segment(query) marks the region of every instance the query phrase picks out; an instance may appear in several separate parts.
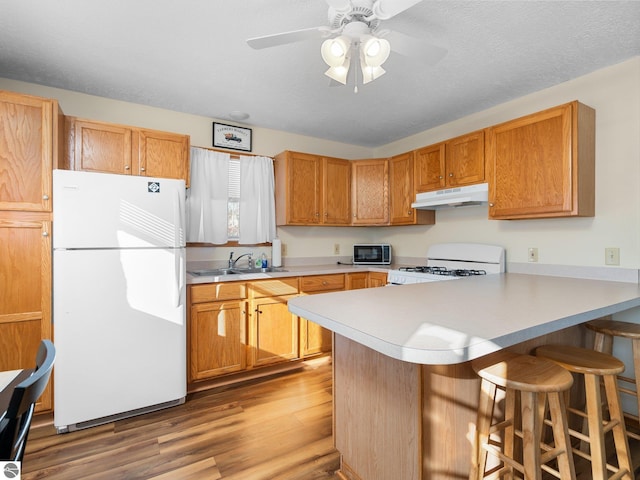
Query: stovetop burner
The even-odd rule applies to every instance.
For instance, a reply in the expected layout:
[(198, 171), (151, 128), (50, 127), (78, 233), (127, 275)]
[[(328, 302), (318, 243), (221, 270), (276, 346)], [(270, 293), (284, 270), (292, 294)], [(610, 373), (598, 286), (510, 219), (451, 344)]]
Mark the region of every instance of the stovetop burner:
[(398, 270), (408, 272), (425, 273), (446, 276), (452, 276), (457, 277), (468, 276), (485, 275), (488, 273), (484, 270), (472, 269), (447, 269), (446, 267), (434, 266), (416, 266), (412, 267), (402, 267)]

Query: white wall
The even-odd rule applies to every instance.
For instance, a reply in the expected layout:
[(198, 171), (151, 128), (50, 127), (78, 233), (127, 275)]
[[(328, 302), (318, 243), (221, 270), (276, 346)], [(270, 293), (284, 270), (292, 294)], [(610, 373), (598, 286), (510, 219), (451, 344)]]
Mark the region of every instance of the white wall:
[(428, 244), (445, 241), (475, 241), (501, 244), (507, 248), (508, 262), (527, 262), (527, 247), (537, 247), (539, 251), (539, 262), (548, 264), (586, 266), (604, 266), (604, 247), (620, 247), (620, 267), (640, 268), (640, 56), (624, 63), (610, 67), (401, 140), (376, 150), (375, 156), (388, 156), (410, 150), (574, 100), (577, 100), (596, 109), (596, 215), (592, 218), (574, 218), (539, 220), (497, 221), (487, 220), (487, 207), (469, 207), (437, 211), (436, 225), (429, 227), (378, 228), (377, 238), (393, 244), (397, 255), (423, 255)]
[[(472, 207), (437, 211), (436, 225), (403, 227), (279, 227), (279, 235), (287, 248), (288, 257), (316, 257), (320, 260), (333, 255), (333, 245), (339, 242), (343, 256), (354, 242), (377, 241), (392, 243), (395, 256), (424, 257), (429, 244), (444, 241), (474, 241), (500, 244), (506, 247), (508, 262), (527, 262), (527, 247), (538, 247), (540, 264), (587, 266), (604, 266), (604, 247), (619, 247), (621, 267), (640, 269), (640, 56), (631, 60), (509, 102), (401, 140), (374, 150), (261, 128), (253, 128), (254, 153), (271, 156), (286, 149), (353, 159), (388, 156), (410, 150), (577, 99), (596, 109), (596, 216), (592, 218), (504, 221), (488, 221), (486, 207)], [(0, 78), (0, 88), (58, 99), (64, 114), (189, 134), (193, 145), (211, 146), (212, 119)], [(225, 259), (229, 249), (219, 248), (193, 249), (190, 254), (193, 259)], [(237, 254), (260, 249), (237, 249)]]

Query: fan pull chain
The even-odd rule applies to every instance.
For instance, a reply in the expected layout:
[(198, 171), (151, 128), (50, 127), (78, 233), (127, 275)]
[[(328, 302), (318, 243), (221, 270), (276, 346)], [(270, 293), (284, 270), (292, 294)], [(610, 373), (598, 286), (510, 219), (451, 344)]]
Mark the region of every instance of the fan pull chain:
[[(354, 69), (354, 94), (357, 94), (358, 92), (358, 84), (357, 86), (358, 80), (358, 69), (357, 64)], [(357, 43), (355, 43), (355, 48), (359, 53), (359, 44)]]

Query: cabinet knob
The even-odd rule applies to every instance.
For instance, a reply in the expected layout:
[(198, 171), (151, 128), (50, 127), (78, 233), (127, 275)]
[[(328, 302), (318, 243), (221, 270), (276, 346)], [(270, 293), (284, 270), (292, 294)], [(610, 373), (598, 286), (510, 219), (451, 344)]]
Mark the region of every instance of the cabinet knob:
[(260, 314), (264, 313), (262, 311), (257, 308), (255, 310), (256, 313)]
[(450, 172), (449, 177), (453, 177), (453, 173), (451, 173)]
[(443, 179), (443, 176), (441, 175), (440, 174), (439, 179)]
[(48, 237), (49, 235), (49, 233), (47, 231), (43, 231), (45, 232), (42, 232), (42, 236), (44, 237)]
[(145, 172), (145, 168), (143, 167), (141, 167), (141, 172)]
[(325, 286), (329, 283), (325, 280), (323, 280), (322, 283), (323, 286)]
[(130, 168), (130, 166), (129, 165), (125, 165), (125, 170), (129, 170)]
[(49, 195), (45, 194), (42, 196), (43, 201), (44, 200), (49, 200)]
[(489, 205), (490, 207), (494, 207), (494, 203), (489, 203)]
[(413, 211), (412, 213), (412, 210), (408, 210), (407, 213), (407, 215), (412, 215)]

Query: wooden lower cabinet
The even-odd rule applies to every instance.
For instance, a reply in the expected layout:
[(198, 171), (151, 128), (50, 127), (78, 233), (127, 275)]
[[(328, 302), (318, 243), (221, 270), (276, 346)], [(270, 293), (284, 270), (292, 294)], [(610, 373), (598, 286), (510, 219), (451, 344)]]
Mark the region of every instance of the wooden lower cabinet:
[(289, 312), (287, 302), (299, 294), (319, 294), (386, 284), (386, 272), (362, 272), (278, 278), (245, 282), (226, 282), (190, 285), (188, 289), (188, 381), (190, 385), (228, 375), (238, 374), (330, 352), (333, 348), (332, 332), (310, 321)]
[(191, 312), (191, 337), (192, 355), (190, 361), (190, 380), (200, 380), (219, 375), (237, 372), (244, 370), (247, 364), (246, 341), (246, 301), (238, 300), (231, 300), (226, 302), (215, 302), (199, 304), (192, 307)]
[(247, 299), (246, 286), (243, 282), (214, 284), (192, 285), (189, 290), (190, 309), (188, 330), (189, 346), (189, 364), (188, 381), (191, 382), (208, 379), (216, 376), (243, 371), (247, 366)]
[(289, 296), (271, 297), (252, 301), (252, 309), (250, 323), (250, 363), (251, 367), (268, 365), (294, 359), (299, 358), (299, 324), (298, 317), (288, 311), (287, 301), (296, 295)]
[(386, 286), (387, 282), (387, 278), (388, 274), (383, 272), (368, 272), (368, 286), (369, 288)]
[(298, 294), (298, 277), (254, 281), (249, 283), (249, 293), (251, 301), (249, 316), (249, 367), (268, 365), (299, 358), (299, 320), (297, 316), (288, 311), (287, 301)]
[[(0, 212), (0, 279), (0, 320), (0, 371), (21, 369), (34, 367), (37, 353), (41, 339), (52, 339), (51, 316), (52, 297), (51, 292), (51, 221), (41, 219), (42, 215), (23, 212)], [(52, 409), (52, 388), (50, 383), (36, 405), (37, 412)]]
[(368, 284), (368, 278), (369, 272), (359, 272), (357, 273), (353, 273), (347, 274), (347, 280), (346, 289), (349, 290), (360, 289), (367, 288)]
[[(306, 357), (331, 351), (332, 347), (332, 332), (309, 320), (300, 317), (300, 324), (301, 334), (300, 338), (301, 350), (301, 356)], [(333, 292), (344, 290), (346, 285), (345, 274), (330, 274), (328, 275), (323, 275), (305, 276), (300, 278), (300, 290), (302, 294), (312, 294)]]

